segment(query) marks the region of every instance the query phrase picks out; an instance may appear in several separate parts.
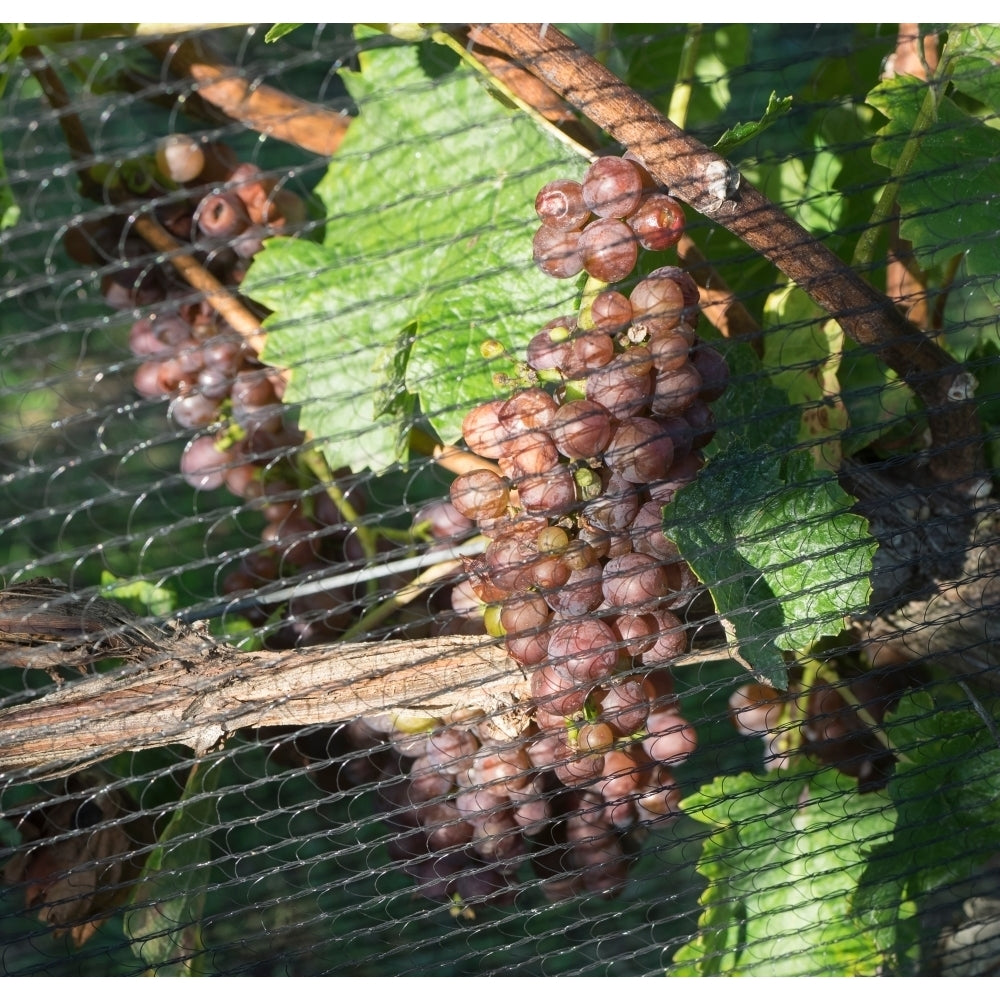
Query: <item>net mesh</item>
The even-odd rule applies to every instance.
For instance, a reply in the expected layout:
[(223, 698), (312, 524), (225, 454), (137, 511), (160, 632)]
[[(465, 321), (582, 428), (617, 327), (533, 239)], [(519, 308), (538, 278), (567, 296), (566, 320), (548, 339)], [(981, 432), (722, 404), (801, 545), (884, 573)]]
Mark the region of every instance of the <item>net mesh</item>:
[[(435, 32), (304, 24), (268, 42), (266, 26), (184, 29), (5, 25), (0, 73), (0, 491), (0, 966), (7, 975), (227, 974), (232, 975), (993, 975), (998, 966), (997, 512), (990, 495), (997, 440), (997, 31), (991, 26), (554, 26), (489, 25)], [(621, 277), (567, 264), (586, 237), (535, 215), (534, 195), (551, 180), (588, 178), (595, 155), (617, 172), (629, 150), (641, 181), (681, 201), (686, 221), (664, 252), (603, 236), (602, 255), (633, 257)], [(589, 404), (588, 445), (567, 443), (568, 406)], [(665, 265), (655, 307), (640, 298)]]

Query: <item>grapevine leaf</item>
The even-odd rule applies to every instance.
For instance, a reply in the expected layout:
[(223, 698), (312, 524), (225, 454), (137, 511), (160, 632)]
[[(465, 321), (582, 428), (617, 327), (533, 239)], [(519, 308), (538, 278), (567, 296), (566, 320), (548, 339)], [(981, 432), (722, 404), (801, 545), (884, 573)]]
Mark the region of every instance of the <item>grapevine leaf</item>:
[(107, 571), (102, 571), (101, 577), (102, 595), (122, 603), (128, 608), (138, 614), (166, 618), (172, 615), (177, 607), (177, 598), (175, 593), (169, 589), (144, 580), (128, 581), (117, 577)]
[(538, 189), (555, 175), (579, 173), (583, 163), (522, 114), (492, 99), (472, 72), (455, 65), (449, 50), (428, 41), (419, 45), (388, 44), (361, 54), (361, 73), (343, 72), (344, 81), (360, 112), (315, 193), (325, 204), (327, 220), (323, 245), (288, 239), (272, 239), (255, 259), (242, 290), (272, 310), (265, 360), (292, 373), (286, 399), (302, 404), (301, 423), (323, 441), (329, 464), (382, 469), (394, 461), (417, 404), (443, 441), (460, 438), (462, 416), (474, 403), (497, 395), (479, 344), (492, 337), (518, 354), (567, 294), (531, 263), (531, 235), (538, 224), (531, 207)]
[(935, 906), (934, 890), (974, 882), (976, 868), (1000, 848), (1000, 750), (980, 715), (974, 711), (938, 706), (926, 691), (908, 694), (886, 721), (887, 734), (901, 755), (887, 790), (895, 806), (896, 820), (891, 841), (871, 854), (854, 902), (855, 914), (878, 934), (880, 947), (897, 967), (903, 968), (910, 959), (919, 928), (917, 905), (926, 910)]
[(726, 130), (715, 143), (713, 149), (724, 157), (740, 145), (757, 137), (789, 111), (794, 99), (790, 96), (778, 98), (776, 92), (772, 91), (764, 112), (759, 120), (751, 122), (740, 122)]
[(716, 437), (710, 446), (718, 450), (756, 451), (762, 448), (770, 448), (775, 455), (793, 448), (796, 438), (795, 422), (790, 414), (786, 396), (773, 385), (770, 372), (764, 369), (756, 355), (747, 343), (713, 340), (711, 345), (725, 355), (730, 372), (729, 389), (711, 405), (718, 429)]
[(879, 845), (869, 853), (852, 902), (852, 912), (872, 936), (876, 947), (884, 957), (888, 967), (899, 974), (907, 971), (914, 959), (913, 949), (919, 934), (916, 908), (910, 896), (912, 870), (910, 860), (894, 842)]
[(696, 481), (680, 491), (665, 511), (664, 529), (711, 593), (717, 610), (727, 624), (733, 651), (757, 675), (779, 689), (788, 685), (782, 650), (808, 648), (823, 636), (840, 632), (845, 615), (865, 608), (870, 595), (869, 578), (875, 546), (863, 518), (849, 512), (852, 502), (832, 475), (814, 472), (809, 457), (798, 452), (777, 461), (774, 452), (726, 450), (709, 463)]
[(779, 773), (724, 775), (683, 801), (680, 807), (693, 818), (710, 825), (697, 870), (710, 881), (701, 900), (703, 907), (698, 936), (674, 954), (670, 975), (874, 975), (880, 958), (870, 933), (860, 928), (849, 907), (865, 852), (885, 842), (892, 825), (892, 807), (884, 793), (859, 793), (854, 780), (832, 770), (814, 770), (804, 763)]
[(945, 53), (949, 60), (949, 80), (957, 89), (979, 101), (995, 115), (1000, 113), (1000, 36), (1000, 26), (985, 24), (965, 27), (950, 32)]
[(198, 974), (200, 963), (206, 953), (201, 941), (200, 923), (212, 874), (210, 841), (204, 832), (217, 826), (217, 798), (214, 794), (221, 768), (197, 761), (190, 770), (182, 798), (147, 860), (133, 898), (133, 906), (125, 914), (124, 929), (136, 957), (157, 975), (188, 976)]
[(842, 434), (848, 426), (847, 411), (841, 398), (838, 373), (844, 336), (838, 323), (832, 320), (797, 286), (789, 283), (769, 295), (765, 305), (765, 327), (769, 332), (764, 339), (764, 366), (771, 374), (772, 381), (787, 394), (790, 403), (800, 411), (799, 441), (816, 441), (812, 450), (816, 467), (833, 471), (840, 467)]
[(907, 450), (906, 440), (917, 438), (917, 427), (925, 422), (922, 413), (911, 389), (891, 370), (886, 367), (872, 352), (862, 348), (850, 338), (845, 338), (843, 353), (838, 373), (842, 386), (842, 397), (847, 409), (850, 431), (849, 442), (851, 451), (857, 451), (891, 432), (900, 443), (894, 450), (900, 451)]
[(264, 38), (265, 43), (273, 43), (301, 26), (301, 23), (275, 23), (266, 32)]
[(868, 94), (868, 101), (889, 119), (872, 151), (873, 160), (899, 175), (896, 165), (911, 135), (918, 146), (907, 169), (901, 177), (897, 197), (900, 210), (900, 235), (912, 244), (914, 253), (924, 269), (946, 263), (958, 254), (965, 254), (965, 266), (971, 277), (979, 281), (993, 305), (1000, 307), (1000, 244), (994, 239), (969, 240), (969, 233), (988, 232), (994, 224), (996, 192), (1000, 187), (1000, 132), (962, 110), (947, 96), (937, 102), (936, 119), (925, 129), (916, 130), (925, 99), (926, 86), (911, 78), (901, 77), (883, 82)]
[(745, 169), (746, 176), (757, 185), (770, 200), (787, 207), (787, 211), (805, 228), (818, 237), (826, 239), (838, 232), (841, 218), (849, 207), (842, 192), (835, 187), (843, 165), (841, 159), (829, 149), (829, 140), (820, 134), (813, 137), (814, 152), (808, 160), (800, 156), (787, 155), (776, 165), (751, 165)]
[(988, 468), (1000, 468), (1000, 349), (995, 343), (983, 341), (969, 355), (966, 361), (978, 381), (977, 396), (980, 400), (980, 417), (987, 429), (984, 442)]

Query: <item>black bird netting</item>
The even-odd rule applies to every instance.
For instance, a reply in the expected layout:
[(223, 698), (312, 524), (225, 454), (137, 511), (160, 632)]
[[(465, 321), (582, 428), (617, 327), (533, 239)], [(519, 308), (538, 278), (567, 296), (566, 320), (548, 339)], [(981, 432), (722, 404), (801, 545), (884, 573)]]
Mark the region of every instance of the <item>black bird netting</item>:
[(6, 975), (994, 975), (1000, 968), (1000, 511), (992, 491), (1000, 438), (1000, 27), (960, 25), (298, 25), (201, 27), (7, 24), (0, 27), (0, 964)]

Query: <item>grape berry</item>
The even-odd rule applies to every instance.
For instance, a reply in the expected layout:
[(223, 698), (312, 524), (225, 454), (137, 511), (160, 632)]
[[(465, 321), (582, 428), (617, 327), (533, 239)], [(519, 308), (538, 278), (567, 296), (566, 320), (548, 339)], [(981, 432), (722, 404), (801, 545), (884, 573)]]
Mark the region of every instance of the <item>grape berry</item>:
[(536, 199), (536, 212), (542, 224), (536, 232), (533, 243), (533, 259), (544, 272), (556, 278), (570, 278), (583, 271), (598, 280), (611, 283), (625, 280), (637, 264), (639, 246), (654, 251), (668, 250), (680, 240), (684, 225), (683, 209), (677, 201), (661, 190), (638, 161), (625, 157), (603, 156), (592, 162), (581, 184), (568, 180), (557, 180), (545, 185)]

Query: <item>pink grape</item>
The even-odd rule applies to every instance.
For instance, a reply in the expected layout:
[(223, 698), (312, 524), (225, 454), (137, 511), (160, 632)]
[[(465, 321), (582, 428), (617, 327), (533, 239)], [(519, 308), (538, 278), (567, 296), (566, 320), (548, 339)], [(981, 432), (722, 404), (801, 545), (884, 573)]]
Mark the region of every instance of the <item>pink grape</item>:
[(193, 439), (186, 448), (181, 458), (180, 469), (186, 481), (196, 490), (213, 490), (222, 486), (224, 482), (225, 469), (228, 463), (225, 453), (217, 450), (213, 436), (208, 435)]
[(612, 218), (600, 218), (588, 224), (578, 236), (577, 249), (582, 268), (595, 279), (611, 283), (625, 279), (635, 268), (638, 256), (638, 245), (632, 230), (624, 223)]
[(587, 170), (581, 188), (583, 201), (594, 213), (604, 218), (621, 219), (637, 209), (642, 199), (644, 179), (635, 163), (615, 156), (606, 156), (595, 160)]
[(536, 197), (535, 209), (543, 224), (557, 229), (570, 230), (580, 229), (590, 217), (591, 211), (583, 199), (582, 186), (577, 182), (569, 180), (555, 180), (543, 186)]
[(543, 225), (538, 228), (533, 239), (533, 257), (536, 264), (549, 276), (561, 279), (572, 278), (584, 268), (585, 255), (581, 242), (581, 234), (574, 230), (559, 229), (548, 225)]

